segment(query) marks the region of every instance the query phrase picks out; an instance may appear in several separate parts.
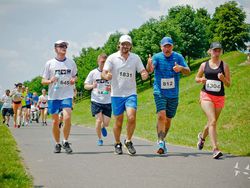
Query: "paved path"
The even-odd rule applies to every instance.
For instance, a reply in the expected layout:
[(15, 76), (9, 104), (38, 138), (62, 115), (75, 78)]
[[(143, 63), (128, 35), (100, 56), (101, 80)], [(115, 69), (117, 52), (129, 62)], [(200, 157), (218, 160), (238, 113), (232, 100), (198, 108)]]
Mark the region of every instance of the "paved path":
[(153, 188), (157, 187), (186, 188), (209, 188), (213, 187), (220, 188), (250, 188), (250, 168), (246, 165), (250, 165), (250, 157), (237, 157), (226, 155), (224, 159), (220, 160), (212, 160), (210, 152), (201, 152), (195, 149), (169, 145), (169, 154), (166, 156), (160, 156), (155, 154), (155, 144), (151, 142), (137, 139), (134, 139), (134, 144), (137, 151), (137, 155), (132, 157), (126, 154), (119, 156), (113, 154), (113, 136), (109, 135), (104, 141), (105, 146), (99, 147), (96, 146), (96, 135), (94, 129), (73, 126), (70, 138), (70, 142), (72, 142), (73, 153), (69, 155), (65, 153), (53, 154), (53, 143), (51, 131), (51, 126), (43, 127), (35, 124), (29, 127), (23, 127), (19, 129), (10, 128), (21, 150), (21, 154), (29, 171), (34, 178), (34, 187), (65, 188), (111, 188), (115, 187), (124, 188)]

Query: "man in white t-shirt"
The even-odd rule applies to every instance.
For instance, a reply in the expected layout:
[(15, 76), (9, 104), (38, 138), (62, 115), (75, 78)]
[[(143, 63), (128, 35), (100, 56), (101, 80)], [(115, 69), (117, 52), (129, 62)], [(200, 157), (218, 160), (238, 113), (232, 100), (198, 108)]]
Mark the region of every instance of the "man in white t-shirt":
[(131, 140), (136, 126), (136, 115), (137, 103), (136, 80), (136, 72), (140, 73), (143, 80), (145, 80), (148, 78), (148, 74), (143, 65), (141, 60), (139, 56), (135, 54), (130, 52), (132, 45), (132, 38), (128, 35), (122, 35), (119, 40), (119, 51), (109, 56), (106, 61), (103, 69), (102, 78), (106, 80), (111, 80), (111, 97), (112, 109), (115, 119), (114, 130), (113, 128), (115, 139), (115, 154), (123, 154), (122, 145), (120, 141), (120, 137), (121, 133), (124, 114), (124, 111), (126, 111), (127, 117), (127, 137), (124, 143), (125, 147), (130, 155), (135, 155), (136, 151)]
[(87, 77), (84, 83), (84, 88), (88, 90), (92, 90), (91, 93), (91, 106), (92, 116), (97, 118), (96, 119), (96, 130), (98, 138), (97, 144), (98, 146), (102, 146), (103, 145), (102, 134), (105, 138), (107, 136), (107, 132), (105, 127), (108, 127), (110, 120), (112, 111), (111, 107), (110, 86), (110, 81), (105, 80), (101, 79), (101, 75), (103, 68), (105, 62), (107, 58), (107, 54), (100, 54), (97, 59), (98, 63), (98, 68), (95, 69), (90, 72)]
[[(68, 141), (69, 133), (70, 135), (71, 123), (72, 101), (74, 95), (73, 86), (77, 78), (77, 69), (76, 65), (74, 61), (66, 57), (67, 48), (69, 43), (64, 41), (60, 40), (55, 43), (55, 47), (56, 57), (50, 60), (46, 63), (45, 68), (43, 74), (42, 84), (49, 85), (48, 96), (48, 109), (50, 114), (52, 114), (53, 124), (53, 135), (56, 143), (54, 153), (61, 153), (61, 147), (65, 149), (66, 153), (71, 153), (72, 151)], [(58, 114), (60, 108), (63, 109), (64, 122), (63, 133), (64, 138), (62, 146), (60, 144), (60, 139), (59, 118)]]
[(2, 96), (1, 101), (2, 103), (3, 101), (2, 110), (1, 108), (2, 112), (3, 123), (6, 123), (7, 126), (9, 126), (10, 115), (13, 115), (12, 103), (12, 99), (10, 95), (10, 90), (6, 90), (4, 95)]

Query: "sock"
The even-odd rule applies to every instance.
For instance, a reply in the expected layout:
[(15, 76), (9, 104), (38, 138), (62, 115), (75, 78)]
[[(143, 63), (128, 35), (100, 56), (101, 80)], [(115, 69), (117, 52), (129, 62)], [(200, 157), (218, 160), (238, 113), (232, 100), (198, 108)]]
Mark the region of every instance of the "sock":
[(126, 143), (131, 142), (131, 140), (126, 140)]
[(64, 143), (69, 141), (64, 139), (63, 142)]

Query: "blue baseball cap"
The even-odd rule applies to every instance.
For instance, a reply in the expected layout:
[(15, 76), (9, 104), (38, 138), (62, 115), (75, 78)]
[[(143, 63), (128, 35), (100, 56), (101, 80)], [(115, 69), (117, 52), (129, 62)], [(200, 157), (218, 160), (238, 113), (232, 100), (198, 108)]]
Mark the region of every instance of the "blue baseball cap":
[(173, 45), (173, 41), (171, 37), (165, 37), (161, 40), (160, 44), (161, 46), (165, 46), (166, 44)]

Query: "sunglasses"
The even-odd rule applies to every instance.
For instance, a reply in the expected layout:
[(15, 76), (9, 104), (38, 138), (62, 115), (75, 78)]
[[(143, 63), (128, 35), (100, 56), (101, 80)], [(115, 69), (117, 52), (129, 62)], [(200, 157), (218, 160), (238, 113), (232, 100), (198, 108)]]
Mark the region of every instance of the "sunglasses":
[(56, 47), (62, 48), (66, 48), (67, 50), (67, 45), (57, 45)]

